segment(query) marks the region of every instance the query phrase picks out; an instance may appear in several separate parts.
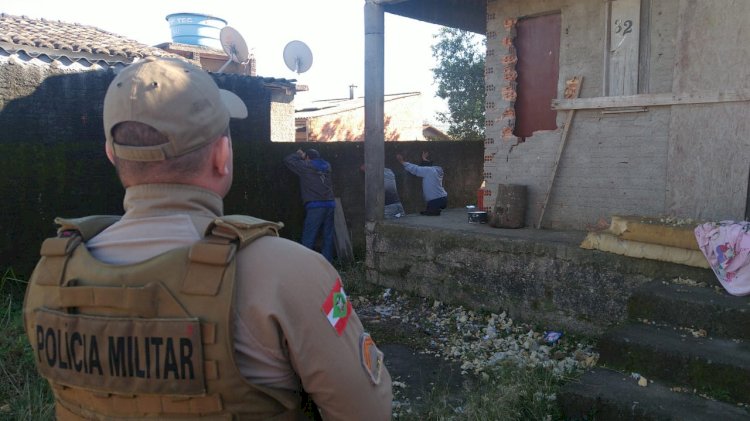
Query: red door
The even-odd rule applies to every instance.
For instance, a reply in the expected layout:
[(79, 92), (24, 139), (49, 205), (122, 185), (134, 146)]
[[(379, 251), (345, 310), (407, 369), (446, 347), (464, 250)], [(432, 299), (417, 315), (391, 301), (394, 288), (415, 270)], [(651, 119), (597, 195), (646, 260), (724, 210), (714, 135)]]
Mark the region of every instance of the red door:
[(514, 135), (524, 140), (538, 130), (553, 130), (557, 128), (556, 121), (556, 111), (551, 109), (551, 101), (557, 97), (557, 90), (559, 67), (559, 54), (561, 27), (561, 14), (553, 14), (518, 20), (515, 42), (518, 60), (516, 66), (517, 74), (517, 98), (515, 103), (516, 119)]

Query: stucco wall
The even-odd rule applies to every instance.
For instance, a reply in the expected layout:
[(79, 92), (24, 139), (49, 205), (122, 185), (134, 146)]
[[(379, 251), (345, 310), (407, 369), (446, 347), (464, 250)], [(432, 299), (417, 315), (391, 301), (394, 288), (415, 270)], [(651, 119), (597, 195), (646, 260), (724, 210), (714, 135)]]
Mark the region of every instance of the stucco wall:
[(284, 89), (278, 88), (272, 90), (270, 108), (271, 106), (270, 137), (272, 142), (295, 142), (295, 131), (294, 116), (295, 112), (294, 99), (294, 91), (290, 89)]
[[(668, 211), (677, 215), (711, 219), (744, 219), (746, 210), (750, 155), (750, 102), (680, 106), (673, 108), (670, 124), (669, 159), (666, 194)], [(678, 92), (706, 91), (714, 92), (750, 89), (750, 29), (746, 23), (750, 12), (750, 2), (681, 0), (679, 11), (681, 23), (677, 41), (677, 50), (673, 91)]]
[(647, 83), (645, 92), (656, 93), (672, 93), (672, 83), (674, 74), (676, 47), (679, 19), (677, 19), (680, 5), (680, 0), (649, 0), (644, 3), (644, 9), (642, 16), (646, 17), (650, 29), (647, 34), (650, 38), (641, 45), (647, 48), (648, 66)]
[[(603, 115), (595, 111), (581, 111), (577, 113), (558, 167), (554, 184), (544, 216), (543, 227), (582, 229), (614, 214), (630, 214), (661, 215), (664, 210), (664, 199), (669, 119), (669, 109), (661, 108), (649, 112), (620, 115)], [(499, 149), (500, 161), (507, 160), (493, 181), (510, 184), (528, 185), (527, 226), (536, 226), (551, 175), (551, 169), (557, 153), (560, 140), (560, 132), (538, 132), (530, 140), (515, 147), (509, 143), (503, 143)]]
[[(101, 115), (103, 98), (113, 74), (105, 71), (56, 75), (35, 67), (10, 65), (0, 68), (0, 166), (4, 171), (0, 181), (0, 195), (4, 200), (0, 220), (0, 271), (11, 265), (21, 277), (27, 275), (38, 256), (39, 245), (44, 238), (54, 234), (54, 216), (72, 217), (90, 214), (121, 214), (123, 189), (105, 155)], [(219, 85), (235, 92), (247, 103), (251, 118), (232, 122), (235, 169), (234, 183), (225, 201), (225, 212), (244, 214), (286, 223), (281, 235), (295, 240), (300, 237), (304, 210), (301, 204), (297, 177), (284, 167), (282, 160), (285, 155), (312, 145), (269, 142), (268, 103), (261, 85), (251, 79), (228, 76), (216, 79)], [(446, 188), (450, 195), (449, 205), (457, 206), (473, 203), (481, 178), (482, 142), (390, 142), (385, 146), (386, 165), (394, 169), (404, 206), (408, 212), (418, 212), (422, 206), (420, 179), (407, 175), (395, 160), (396, 153), (402, 153), (411, 159), (418, 159), (421, 149), (429, 149), (446, 171)], [(355, 246), (360, 252), (364, 245), (364, 175), (358, 169), (364, 158), (363, 143), (313, 144), (334, 167), (334, 189), (342, 201)]]
[[(600, 110), (577, 110), (571, 126), (545, 213), (543, 227), (581, 229), (613, 214), (673, 215), (710, 219), (743, 219), (747, 197), (748, 171), (748, 148), (750, 107), (747, 101), (727, 104), (651, 106), (637, 112), (604, 113)], [(597, 0), (488, 1), (487, 48), (496, 50), (487, 60), (487, 131), (484, 172), (485, 181), (493, 192), (484, 205), (492, 204), (497, 183), (528, 185), (527, 225), (537, 223), (550, 181), (568, 111), (558, 111), (558, 130), (536, 132), (522, 144), (502, 131), (514, 122), (502, 113), (514, 103), (503, 99), (503, 87), (510, 85), (504, 78), (502, 56), (513, 52), (502, 45), (503, 39), (514, 34), (507, 27), (508, 20), (560, 12), (562, 21), (558, 98), (562, 98), (566, 80), (576, 75), (584, 77), (580, 98), (601, 97), (604, 93), (607, 9), (608, 2)], [(714, 92), (748, 89), (750, 54), (745, 46), (750, 44), (750, 34), (744, 22), (750, 11), (750, 3), (701, 0), (642, 0), (641, 5), (640, 61), (639, 66), (639, 94)]]

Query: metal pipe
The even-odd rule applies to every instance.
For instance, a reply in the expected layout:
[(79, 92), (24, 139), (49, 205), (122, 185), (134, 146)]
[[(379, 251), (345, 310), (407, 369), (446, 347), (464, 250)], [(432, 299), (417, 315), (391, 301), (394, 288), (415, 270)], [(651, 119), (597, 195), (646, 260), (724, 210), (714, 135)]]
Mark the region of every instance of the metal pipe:
[(364, 146), (365, 158), (365, 205), (367, 222), (376, 222), (383, 220), (384, 202), (384, 178), (383, 174), (384, 164), (384, 12), (383, 7), (372, 0), (367, 0), (364, 7), (365, 31), (365, 138)]

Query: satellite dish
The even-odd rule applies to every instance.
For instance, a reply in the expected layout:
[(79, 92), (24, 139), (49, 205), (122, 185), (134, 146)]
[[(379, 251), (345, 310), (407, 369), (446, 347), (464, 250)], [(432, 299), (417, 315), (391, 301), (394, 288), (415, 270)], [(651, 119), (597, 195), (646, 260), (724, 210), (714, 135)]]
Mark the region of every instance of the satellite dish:
[(220, 32), (220, 40), (223, 50), (229, 56), (229, 60), (217, 71), (220, 73), (224, 70), (229, 63), (233, 62), (245, 65), (249, 58), (249, 52), (246, 44), (243, 38), (238, 31), (231, 27), (225, 25)]
[(289, 69), (299, 74), (305, 72), (310, 69), (313, 59), (312, 50), (302, 41), (295, 40), (288, 43), (283, 50), (283, 56), (285, 63)]

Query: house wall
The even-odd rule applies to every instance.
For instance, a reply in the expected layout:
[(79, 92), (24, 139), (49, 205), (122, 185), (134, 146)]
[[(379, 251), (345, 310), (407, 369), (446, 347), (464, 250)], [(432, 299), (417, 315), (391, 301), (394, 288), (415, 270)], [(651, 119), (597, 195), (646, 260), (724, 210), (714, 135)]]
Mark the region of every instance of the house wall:
[[(717, 220), (745, 218), (750, 154), (750, 104), (746, 102), (731, 103), (673, 107), (670, 123), (669, 149), (669, 162), (667, 174), (666, 210), (677, 215)], [(750, 90), (750, 29), (747, 25), (747, 18), (750, 14), (750, 2), (682, 0), (679, 7), (680, 29), (677, 38), (677, 51), (673, 92), (712, 91)]]
[(364, 141), (364, 108), (356, 108), (351, 110), (345, 111), (339, 113), (320, 116), (307, 119), (307, 139), (310, 141)]
[(272, 142), (295, 142), (295, 122), (294, 117), (295, 111), (293, 90), (274, 89), (271, 96), (270, 111), (271, 120), (270, 123), (270, 138)]
[[(688, 217), (741, 219), (744, 215), (748, 177), (747, 154), (744, 147), (748, 138), (747, 101), (730, 104), (651, 106), (640, 112), (604, 113), (600, 110), (576, 110), (544, 215), (543, 227), (580, 229), (615, 214), (675, 215)], [(562, 25), (558, 98), (563, 98), (566, 80), (578, 75), (584, 77), (580, 97), (587, 98), (604, 96), (607, 73), (605, 66), (609, 2), (597, 0), (521, 0), (497, 1), (490, 0), (488, 4), (486, 81), (487, 91), (485, 158), (484, 178), (491, 195), (484, 200), (486, 208), (494, 203), (497, 183), (528, 185), (527, 225), (536, 225), (549, 187), (568, 111), (558, 111), (558, 130), (536, 132), (522, 144), (510, 134), (514, 120), (508, 109), (514, 106), (505, 88), (514, 88), (515, 84), (504, 71), (503, 58), (514, 53), (505, 40), (513, 37), (513, 19), (548, 13), (561, 12)], [(709, 0), (641, 0), (640, 20), (639, 94), (676, 93), (748, 89), (748, 52), (744, 48), (750, 41), (743, 19), (748, 15), (750, 4), (729, 1), (724, 8)]]
[[(104, 94), (114, 75), (107, 71), (59, 74), (34, 66), (0, 65), (0, 167), (4, 171), (0, 181), (0, 195), (3, 199), (3, 209), (0, 213), (0, 272), (11, 266), (22, 279), (29, 276), (43, 239), (54, 234), (53, 220), (56, 216), (73, 217), (91, 214), (121, 214), (123, 190), (105, 154), (102, 115)], [(296, 240), (300, 238), (304, 216), (297, 177), (283, 166), (283, 157), (300, 147), (309, 147), (313, 145), (269, 142), (268, 100), (260, 83), (229, 75), (217, 77), (219, 85), (236, 93), (247, 103), (250, 115), (249, 119), (233, 121), (231, 126), (234, 151), (234, 183), (225, 201), (225, 213), (230, 214), (249, 214), (261, 218), (286, 223), (281, 236)], [(420, 179), (406, 174), (394, 159), (397, 152), (411, 159), (416, 159), (426, 145), (447, 173), (445, 183), (451, 208), (473, 203), (481, 177), (482, 144), (478, 142), (400, 142), (386, 144), (386, 165), (394, 169), (402, 201), (408, 213), (415, 213), (423, 208)], [(364, 246), (364, 175), (358, 169), (364, 158), (363, 142), (348, 143), (313, 144), (332, 163), (334, 189), (342, 201), (355, 250), (361, 253)]]
[[(307, 118), (307, 140), (312, 141), (364, 141), (364, 107), (360, 107), (336, 113)], [(384, 105), (385, 135), (385, 141), (410, 140), (425, 140), (422, 131), (422, 112), (421, 95), (415, 95), (386, 101)]]
[[(424, 117), (421, 94), (392, 100), (384, 102), (385, 128), (385, 139), (405, 141), (414, 140), (425, 140), (422, 130), (423, 119)], [(364, 119), (364, 110), (362, 114)]]

